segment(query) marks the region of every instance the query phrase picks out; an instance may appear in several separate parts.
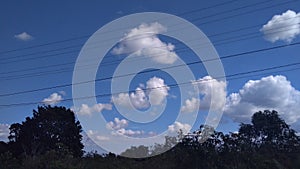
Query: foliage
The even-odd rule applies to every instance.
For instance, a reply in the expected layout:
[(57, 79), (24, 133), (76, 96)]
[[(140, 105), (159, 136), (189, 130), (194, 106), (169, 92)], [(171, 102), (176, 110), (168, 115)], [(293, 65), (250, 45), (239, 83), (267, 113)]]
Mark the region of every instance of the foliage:
[(42, 155), (49, 151), (53, 150), (62, 154), (69, 153), (75, 157), (79, 157), (83, 155), (83, 144), (81, 143), (82, 137), (80, 133), (82, 130), (81, 126), (79, 122), (75, 120), (75, 116), (73, 112), (69, 109), (62, 107), (56, 107), (46, 106), (44, 107), (38, 107), (38, 110), (33, 110), (33, 118), (27, 117), (25, 121), (20, 124), (18, 123), (13, 124), (10, 126), (9, 145), (13, 153), (18, 156), (18, 155), (33, 156)]
[[(63, 154), (61, 148), (56, 148), (49, 150), (42, 154), (38, 155), (30, 155), (16, 157), (10, 152), (13, 146), (0, 142), (0, 168), (29, 169), (41, 168), (52, 169), (92, 169), (96, 168), (115, 169), (187, 169), (196, 169), (200, 168), (217, 169), (292, 169), (296, 169), (300, 168), (300, 140), (295, 131), (281, 119), (276, 111), (266, 111), (262, 112), (258, 112), (253, 115), (251, 124), (241, 124), (238, 133), (230, 133), (226, 134), (212, 130), (210, 126), (200, 126), (200, 128), (192, 133), (185, 135), (179, 134), (178, 138), (172, 137), (166, 137), (165, 144), (157, 144), (152, 147), (140, 146), (132, 147), (124, 152), (123, 155), (132, 156), (142, 155), (147, 156), (156, 155), (151, 157), (146, 157), (141, 159), (127, 158), (110, 153), (104, 155), (100, 155), (96, 153), (89, 153), (85, 156), (79, 157), (74, 156), (71, 147), (65, 148)], [(19, 137), (22, 133), (24, 123), (20, 124), (16, 124), (11, 130), (10, 141), (17, 142), (23, 138)], [(165, 152), (164, 151), (176, 144), (177, 145)], [(204, 136), (208, 138), (206, 141), (203, 140)]]

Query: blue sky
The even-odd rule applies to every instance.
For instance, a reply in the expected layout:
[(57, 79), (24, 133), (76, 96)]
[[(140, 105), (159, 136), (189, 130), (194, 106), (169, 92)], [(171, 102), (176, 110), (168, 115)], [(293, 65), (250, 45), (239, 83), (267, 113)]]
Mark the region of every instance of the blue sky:
[[(0, 95), (31, 90), (72, 83), (73, 70), (76, 60), (83, 45), (91, 35), (104, 25), (120, 17), (141, 12), (162, 12), (178, 16), (194, 24), (206, 34), (221, 57), (267, 48), (299, 42), (300, 38), (300, 1), (218, 1), (192, 1), (188, 3), (180, 1), (110, 1), (106, 2), (94, 1), (85, 2), (81, 1), (50, 1), (46, 2), (36, 1), (2, 1), (0, 13), (0, 66), (0, 77), (1, 82)], [(211, 79), (216, 87), (210, 88), (200, 80), (197, 86), (200, 90), (200, 100), (190, 98), (186, 105), (180, 105), (179, 88), (169, 86), (176, 83), (173, 77), (162, 71), (154, 71), (136, 75), (130, 85), (130, 90), (145, 89), (150, 86), (158, 87), (163, 86), (158, 92), (152, 92), (156, 99), (152, 103), (156, 101), (158, 106), (166, 102), (166, 109), (156, 121), (145, 124), (135, 123), (126, 118), (116, 109), (116, 105), (124, 106), (124, 101), (118, 95), (113, 100), (110, 96), (97, 98), (98, 105), (90, 105), (74, 108), (72, 101), (62, 101), (60, 100), (72, 98), (72, 90), (70, 86), (8, 96), (0, 96), (0, 104), (9, 106), (0, 106), (0, 139), (4, 139), (7, 135), (7, 126), (12, 123), (23, 121), (26, 116), (31, 116), (32, 110), (36, 108), (37, 104), (15, 106), (10, 104), (38, 102), (53, 103), (71, 108), (75, 109), (85, 115), (97, 113), (102, 113), (107, 122), (104, 126), (109, 126), (124, 135), (138, 137), (146, 137), (158, 134), (163, 131), (191, 127), (182, 123), (174, 123), (177, 114), (182, 110), (191, 117), (190, 111), (200, 110), (193, 129), (197, 129), (199, 125), (203, 123), (208, 111), (206, 103), (211, 91), (222, 92), (217, 96), (225, 96), (223, 114), (218, 130), (226, 132), (231, 131), (236, 131), (240, 122), (249, 122), (251, 116), (256, 110), (271, 109), (276, 109), (286, 121), (300, 132), (300, 116), (298, 112), (300, 97), (299, 65), (296, 65), (257, 73), (247, 74), (243, 79), (241, 76), (223, 83), (217, 79)], [(98, 70), (97, 78), (103, 78), (112, 76), (120, 61), (127, 57), (129, 53), (135, 52), (143, 48), (149, 49), (158, 44), (164, 46), (168, 56), (174, 54), (187, 63), (199, 61), (198, 57), (184, 44), (178, 40), (158, 34), (169, 29), (162, 23), (139, 23), (145, 27), (136, 27), (127, 28), (127, 36), (135, 28), (141, 33), (145, 30), (155, 31), (152, 35), (140, 38), (146, 41), (146, 45), (137, 40), (133, 42), (123, 42), (126, 48), (122, 50), (122, 43), (116, 44), (105, 57), (103, 62)], [(298, 45), (222, 59), (225, 74), (229, 75), (299, 62), (299, 45)], [(149, 107), (149, 91), (143, 90), (135, 93), (131, 102), (138, 101), (133, 105), (139, 110), (146, 111)], [(210, 78), (202, 64), (190, 65), (196, 79)], [(96, 94), (105, 94), (110, 93), (111, 80), (96, 82)], [(94, 140), (109, 141), (109, 137), (93, 130), (87, 131)], [(142, 52), (142, 55), (132, 56), (147, 59), (147, 55), (151, 56), (151, 52)], [(172, 65), (171, 57), (161, 62), (167, 66)], [(137, 100), (143, 98), (138, 94), (146, 95), (146, 100)], [(167, 44), (173, 44), (174, 49)]]

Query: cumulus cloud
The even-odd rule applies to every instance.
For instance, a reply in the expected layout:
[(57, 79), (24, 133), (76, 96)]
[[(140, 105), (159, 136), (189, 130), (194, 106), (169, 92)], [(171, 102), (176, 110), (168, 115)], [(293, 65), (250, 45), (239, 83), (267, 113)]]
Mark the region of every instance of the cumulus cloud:
[(117, 47), (113, 48), (112, 53), (115, 54), (129, 54), (134, 53), (138, 56), (145, 56), (150, 58), (154, 61), (158, 63), (165, 64), (173, 64), (177, 60), (178, 56), (174, 51), (175, 46), (170, 43), (165, 43), (160, 40), (157, 35), (166, 31), (167, 29), (162, 25), (156, 22), (149, 24), (142, 24), (137, 27), (130, 30), (121, 40)]
[(192, 82), (196, 87), (198, 87), (201, 100), (200, 101), (200, 109), (202, 110), (206, 110), (210, 109), (213, 110), (222, 110), (225, 104), (226, 100), (226, 86), (227, 86), (226, 82), (223, 81), (219, 81), (215, 79), (210, 76), (206, 76), (204, 77)]
[(290, 42), (298, 35), (300, 34), (300, 13), (297, 13), (291, 10), (287, 10), (286, 12), (281, 14), (282, 15), (277, 15), (273, 16), (271, 20), (260, 29), (260, 30), (264, 35), (265, 39), (271, 42), (275, 42), (281, 40), (289, 43)]
[(53, 105), (57, 104), (63, 99), (62, 95), (61, 95), (57, 93), (55, 93), (51, 94), (48, 98), (43, 99), (43, 101), (42, 102), (47, 105)]
[(136, 108), (140, 109), (149, 107), (149, 102), (147, 98), (146, 93), (139, 87), (137, 88), (136, 88), (135, 92), (130, 93), (130, 95), (127, 93), (120, 93), (116, 96), (113, 96), (112, 98), (112, 102), (115, 104), (125, 107), (129, 108), (131, 103)]
[(100, 103), (96, 104), (92, 106), (91, 107), (86, 104), (82, 104), (80, 108), (76, 111), (78, 115), (92, 115), (92, 113), (99, 113), (103, 111), (104, 110), (112, 110), (112, 105), (110, 104), (105, 104)]
[(191, 127), (189, 124), (182, 123), (177, 121), (176, 120), (173, 124), (168, 126), (168, 132), (171, 134), (176, 134), (181, 130), (182, 130), (183, 134), (186, 134), (190, 131)]
[(135, 136), (144, 134), (144, 131), (140, 130), (136, 130), (126, 129), (127, 126), (128, 128), (129, 121), (125, 119), (114, 118), (114, 121), (111, 121), (106, 124), (106, 128), (112, 130), (113, 130), (112, 133), (114, 135), (118, 135)]
[(225, 114), (230, 117), (236, 122), (249, 122), (253, 113), (254, 113), (260, 110), (270, 109), (271, 110), (277, 110), (281, 116), (287, 123), (292, 124), (296, 122), (300, 119), (300, 115), (298, 112), (300, 108), (300, 91), (296, 90), (287, 79), (285, 76), (277, 75), (279, 76), (270, 76), (262, 78), (259, 80), (252, 80), (248, 81), (238, 93), (233, 93), (228, 96), (225, 108)]
[(9, 134), (10, 130), (9, 132), (9, 125), (7, 124), (0, 124), (0, 141), (7, 141)]
[(110, 139), (110, 137), (102, 135), (98, 132), (93, 130), (88, 130), (87, 132), (88, 136), (92, 138), (93, 140), (100, 141), (109, 141)]
[(154, 77), (147, 81), (147, 88), (149, 92), (148, 97), (149, 95), (149, 100), (152, 105), (160, 105), (165, 99), (168, 94), (168, 90), (171, 89), (165, 84), (163, 79), (156, 77)]
[(196, 98), (192, 97), (194, 98), (188, 99), (185, 101), (185, 105), (182, 106), (180, 111), (184, 113), (189, 113), (194, 112), (199, 110), (199, 108), (200, 100)]
[(146, 88), (144, 91), (143, 89), (139, 87), (133, 92), (129, 94), (127, 93), (121, 93), (117, 95), (112, 97), (112, 101), (114, 104), (129, 108), (130, 108), (131, 102), (134, 107), (139, 109), (143, 108), (147, 108), (151, 105), (161, 105), (168, 95), (168, 91), (170, 88), (165, 84), (163, 78), (154, 77), (149, 79), (146, 83)]
[(114, 121), (111, 121), (107, 123), (106, 127), (109, 129), (114, 129), (116, 130), (127, 127), (128, 125), (128, 120), (124, 119), (114, 118)]
[(25, 32), (15, 35), (14, 36), (16, 39), (24, 41), (28, 41), (33, 39), (33, 37), (29, 34)]
[(116, 135), (120, 135), (133, 136), (138, 136), (144, 134), (144, 131), (136, 130), (134, 130), (122, 128), (120, 129), (119, 129), (112, 133), (112, 134)]

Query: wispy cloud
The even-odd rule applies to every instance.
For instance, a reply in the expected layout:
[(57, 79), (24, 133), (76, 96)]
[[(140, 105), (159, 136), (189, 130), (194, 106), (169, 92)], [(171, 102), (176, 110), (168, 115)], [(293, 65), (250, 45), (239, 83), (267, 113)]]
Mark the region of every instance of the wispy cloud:
[(33, 39), (33, 36), (32, 36), (26, 32), (25, 32), (18, 34), (14, 35), (15, 38), (22, 41), (28, 41)]

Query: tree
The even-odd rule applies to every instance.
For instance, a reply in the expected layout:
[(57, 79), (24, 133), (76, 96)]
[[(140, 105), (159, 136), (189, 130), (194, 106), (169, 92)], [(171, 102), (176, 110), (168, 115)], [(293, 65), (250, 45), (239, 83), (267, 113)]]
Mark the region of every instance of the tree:
[(8, 151), (8, 144), (2, 141), (0, 141), (0, 154), (4, 153)]
[(182, 132), (182, 130), (178, 131), (179, 137), (177, 138), (173, 136), (165, 136), (165, 143), (161, 144), (155, 143), (153, 147), (152, 145), (151, 148), (148, 148), (152, 151), (150, 153), (151, 155), (152, 156), (157, 155), (165, 152), (169, 150), (177, 144), (180, 136), (183, 135)]
[(294, 130), (279, 117), (278, 112), (274, 111), (265, 110), (264, 112), (260, 111), (255, 113), (252, 117), (252, 124), (242, 124), (239, 130), (240, 140), (246, 144), (250, 145), (257, 148), (262, 147), (266, 147), (282, 151), (286, 151), (288, 152), (293, 151), (295, 146), (299, 148), (299, 138)]
[(12, 124), (10, 127), (9, 143), (12, 147), (13, 151), (16, 155), (24, 154), (33, 156), (34, 155), (40, 155), (53, 150), (62, 154), (67, 153), (72, 155), (75, 157), (79, 157), (83, 155), (83, 144), (81, 143), (82, 137), (81, 132), (82, 128), (79, 122), (75, 120), (75, 116), (73, 112), (69, 109), (62, 107), (40, 106), (37, 110), (33, 110), (33, 117), (27, 117), (25, 121), (20, 124), (18, 123)]
[(149, 150), (149, 148), (147, 146), (141, 145), (137, 147), (135, 146), (130, 147), (132, 148), (127, 149), (123, 152), (121, 154), (122, 156), (134, 158), (148, 157), (150, 155)]

